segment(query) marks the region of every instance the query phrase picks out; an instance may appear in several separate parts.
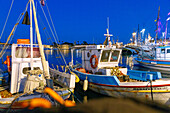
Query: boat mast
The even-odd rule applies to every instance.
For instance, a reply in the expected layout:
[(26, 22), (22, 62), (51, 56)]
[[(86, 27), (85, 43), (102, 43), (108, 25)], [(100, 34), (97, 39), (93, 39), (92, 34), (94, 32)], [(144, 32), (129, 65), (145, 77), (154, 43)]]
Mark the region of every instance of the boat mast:
[(141, 40), (139, 30), (139, 23), (138, 25), (138, 29), (137, 33), (138, 31), (137, 36), (138, 34), (137, 39), (137, 46), (140, 46), (140, 42)]
[(158, 35), (158, 27), (159, 15), (160, 11), (160, 7), (159, 5), (158, 12), (158, 13), (156, 25), (156, 31), (155, 42), (157, 41)]
[[(107, 43), (109, 43), (110, 46), (111, 45), (110, 36), (114, 36), (111, 34), (109, 34), (109, 17), (107, 17), (107, 22), (108, 28), (105, 30), (107, 30), (107, 34), (104, 34), (105, 37), (106, 35)], [(107, 44), (105, 44), (107, 45), (109, 45)]]
[(32, 4), (30, 2), (30, 34), (31, 48), (31, 70), (33, 70), (33, 33), (32, 20)]
[(165, 34), (165, 47), (166, 45), (166, 41), (167, 31), (168, 21), (166, 21), (166, 25)]
[(44, 53), (42, 43), (40, 34), (38, 24), (36, 15), (36, 11), (34, 3), (34, 0), (30, 0), (31, 3), (32, 1), (33, 8), (34, 18), (36, 31), (37, 35), (37, 39), (40, 51), (41, 58), (43, 69), (44, 74), (45, 78), (50, 79), (50, 77), (48, 73), (47, 62), (46, 62)]

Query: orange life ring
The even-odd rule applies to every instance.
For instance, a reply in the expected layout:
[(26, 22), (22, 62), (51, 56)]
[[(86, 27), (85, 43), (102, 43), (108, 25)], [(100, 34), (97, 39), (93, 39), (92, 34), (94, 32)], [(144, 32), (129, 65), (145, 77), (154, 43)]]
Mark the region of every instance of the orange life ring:
[[(90, 59), (91, 66), (94, 70), (98, 65), (98, 59), (96, 55), (92, 55)], [(95, 58), (95, 64), (92, 63), (93, 58)]]

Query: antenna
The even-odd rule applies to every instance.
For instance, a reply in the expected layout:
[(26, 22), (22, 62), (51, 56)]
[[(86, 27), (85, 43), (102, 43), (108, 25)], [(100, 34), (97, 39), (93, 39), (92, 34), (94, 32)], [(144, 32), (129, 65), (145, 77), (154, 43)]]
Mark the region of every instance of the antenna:
[(107, 17), (107, 22), (108, 32), (109, 30), (109, 17)]
[(111, 45), (110, 36), (114, 36), (111, 34), (109, 34), (109, 17), (107, 17), (107, 24), (108, 28), (106, 30), (107, 32), (108, 33), (103, 35), (106, 36), (106, 41), (105, 39), (104, 45), (107, 45), (108, 41), (110, 44), (108, 45)]

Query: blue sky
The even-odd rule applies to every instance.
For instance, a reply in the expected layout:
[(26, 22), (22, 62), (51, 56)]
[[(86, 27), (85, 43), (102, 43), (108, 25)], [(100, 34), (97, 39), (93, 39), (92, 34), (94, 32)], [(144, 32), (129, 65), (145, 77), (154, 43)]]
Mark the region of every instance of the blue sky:
[[(114, 35), (113, 39), (121, 41), (125, 43), (128, 43), (131, 37), (132, 32), (137, 30), (139, 24), (140, 31), (144, 28), (146, 29), (146, 33), (151, 33), (151, 36), (154, 37), (155, 33), (156, 26), (154, 20), (156, 20), (158, 11), (158, 7), (160, 6), (160, 16), (162, 24), (164, 25), (170, 11), (170, 0), (46, 0), (49, 9), (60, 41), (67, 42), (71, 42), (78, 41), (81, 43), (84, 41), (91, 43), (95, 42), (99, 43), (103, 43), (105, 39), (104, 33), (106, 33), (107, 23), (107, 17), (109, 17), (110, 23), (109, 28), (110, 26), (110, 33)], [(3, 35), (1, 39), (3, 43), (9, 34), (19, 15), (24, 9), (27, 2), (27, 0), (14, 0), (14, 1), (11, 13)], [(0, 32), (2, 31), (4, 23), (8, 13), (10, 5), (12, 0), (0, 0), (0, 8), (1, 12), (0, 19)], [(14, 37), (15, 38), (13, 42), (16, 42), (15, 39), (20, 38), (29, 38), (29, 31), (28, 26), (21, 25), (17, 30)], [(45, 20), (40, 7), (38, 3), (38, 12), (44, 22)], [(47, 43), (45, 35), (41, 31), (42, 35), (43, 43)], [(45, 5), (43, 10), (47, 11)], [(48, 25), (46, 30), (49, 30)], [(42, 30), (41, 26), (39, 30)]]

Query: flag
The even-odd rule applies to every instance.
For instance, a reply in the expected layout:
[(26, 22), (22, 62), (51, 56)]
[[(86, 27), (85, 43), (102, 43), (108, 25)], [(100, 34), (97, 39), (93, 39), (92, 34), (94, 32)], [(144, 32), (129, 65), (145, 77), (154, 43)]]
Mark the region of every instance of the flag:
[(170, 19), (170, 17), (168, 17), (166, 21), (169, 21)]
[(29, 17), (28, 12), (27, 10), (24, 16), (24, 20), (23, 18), (22, 24), (30, 25)]
[(170, 12), (167, 14), (170, 15)]
[(44, 0), (42, 0), (40, 1), (42, 6), (46, 5), (45, 4)]

